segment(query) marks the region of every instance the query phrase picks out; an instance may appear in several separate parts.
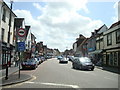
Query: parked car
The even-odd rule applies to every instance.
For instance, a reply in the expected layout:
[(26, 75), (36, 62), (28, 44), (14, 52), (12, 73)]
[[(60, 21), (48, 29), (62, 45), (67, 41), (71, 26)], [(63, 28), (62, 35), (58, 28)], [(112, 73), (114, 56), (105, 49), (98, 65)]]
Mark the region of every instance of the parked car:
[(37, 57), (33, 59), (37, 60), (36, 61), (39, 66), (40, 63), (40, 59)]
[(74, 60), (74, 56), (68, 56), (69, 60), (69, 61), (73, 61)]
[(51, 59), (52, 57), (53, 56), (47, 55), (46, 59)]
[(46, 61), (44, 60), (46, 59), (42, 56), (40, 57), (42, 62)]
[(78, 69), (88, 69), (89, 71), (89, 69), (93, 71), (94, 69), (94, 65), (88, 57), (81, 57), (79, 58), (75, 58), (73, 62), (72, 63), (73, 68)]
[(63, 58), (59, 59), (59, 63), (68, 63), (68, 58), (62, 57)]
[(38, 65), (36, 60), (33, 58), (25, 61), (24, 61), (21, 63), (22, 69), (36, 69)]
[(81, 57), (81, 55), (79, 54), (75, 54), (74, 57)]

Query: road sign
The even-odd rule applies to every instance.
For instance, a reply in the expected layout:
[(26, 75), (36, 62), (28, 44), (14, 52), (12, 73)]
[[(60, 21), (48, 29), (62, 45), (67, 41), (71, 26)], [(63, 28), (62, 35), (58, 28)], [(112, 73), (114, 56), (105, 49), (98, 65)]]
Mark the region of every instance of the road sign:
[(20, 37), (24, 37), (26, 35), (26, 31), (22, 28), (18, 29), (18, 36)]
[(24, 51), (25, 49), (25, 42), (18, 42), (18, 51)]
[(25, 37), (18, 37), (17, 41), (20, 42), (25, 42)]

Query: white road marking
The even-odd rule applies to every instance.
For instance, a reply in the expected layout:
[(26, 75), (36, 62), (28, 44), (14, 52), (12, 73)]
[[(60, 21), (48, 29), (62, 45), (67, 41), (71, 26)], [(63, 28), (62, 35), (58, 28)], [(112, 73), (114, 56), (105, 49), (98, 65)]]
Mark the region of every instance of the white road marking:
[(117, 80), (109, 78), (110, 77), (104, 77), (105, 79), (114, 80), (112, 81), (117, 81)]
[(79, 88), (79, 86), (75, 85), (62, 84), (52, 83), (47, 83), (35, 82), (25, 82), (23, 83), (35, 84), (41, 84), (46, 85), (59, 86), (63, 86), (75, 88)]
[(23, 84), (27, 82), (27, 83), (31, 83), (31, 84), (35, 82), (29, 82), (36, 79), (36, 77), (31, 75), (33, 78), (32, 79), (28, 81), (15, 84), (6, 86), (2, 86), (6, 88), (11, 88), (22, 85)]
[(81, 71), (83, 73), (92, 74), (90, 75), (96, 76), (97, 76), (97, 75), (91, 72)]

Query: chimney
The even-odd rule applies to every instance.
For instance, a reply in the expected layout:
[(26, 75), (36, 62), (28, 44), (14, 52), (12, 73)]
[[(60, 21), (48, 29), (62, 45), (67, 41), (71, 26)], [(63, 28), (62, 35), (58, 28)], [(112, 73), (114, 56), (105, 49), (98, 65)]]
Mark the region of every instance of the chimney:
[(91, 32), (92, 36), (94, 36), (96, 34), (93, 32)]

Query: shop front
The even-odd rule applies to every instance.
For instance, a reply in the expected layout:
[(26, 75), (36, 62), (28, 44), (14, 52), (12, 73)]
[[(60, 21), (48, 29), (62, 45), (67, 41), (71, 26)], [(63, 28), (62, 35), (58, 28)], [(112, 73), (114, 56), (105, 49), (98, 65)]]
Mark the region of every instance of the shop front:
[(12, 45), (8, 45), (7, 43), (3, 42), (2, 43), (2, 54), (1, 57), (2, 55), (1, 65), (3, 70), (6, 66), (8, 64), (9, 67), (11, 67), (13, 55), (12, 57), (12, 54), (15, 47)]
[(119, 62), (120, 58), (120, 49), (115, 49), (113, 50), (106, 50), (106, 51), (103, 55), (103, 64), (106, 66), (118, 67), (119, 65), (118, 64), (120, 61)]

